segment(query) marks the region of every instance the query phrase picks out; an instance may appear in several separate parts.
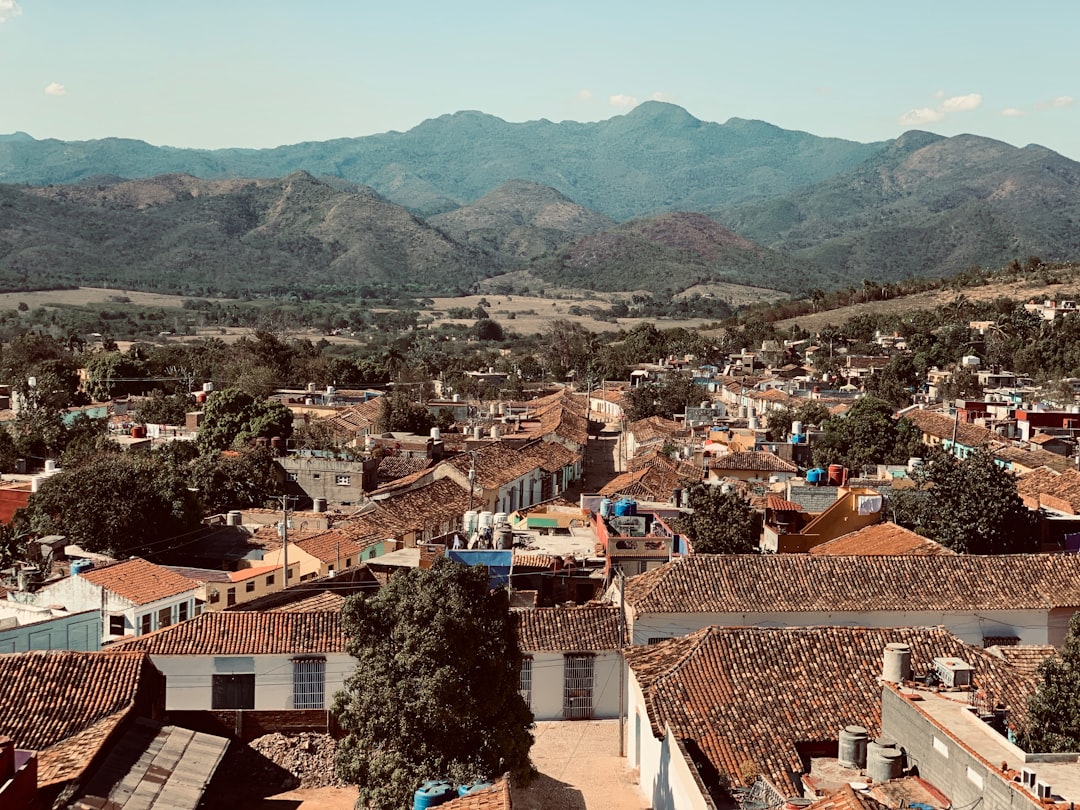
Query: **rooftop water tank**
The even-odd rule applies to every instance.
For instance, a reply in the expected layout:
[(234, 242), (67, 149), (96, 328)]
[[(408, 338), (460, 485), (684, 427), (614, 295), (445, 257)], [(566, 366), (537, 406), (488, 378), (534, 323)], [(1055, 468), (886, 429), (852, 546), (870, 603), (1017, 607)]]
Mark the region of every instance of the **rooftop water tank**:
[(793, 436), (798, 435), (802, 435), (804, 432), (803, 427), (803, 423), (800, 421), (793, 421), (791, 427), (791, 432)]
[(884, 748), (874, 745), (874, 750), (868, 754), (866, 765), (867, 775), (877, 784), (897, 778), (902, 774), (903, 766), (903, 755), (897, 748)]
[(489, 528), (493, 526), (493, 522), (494, 516), (492, 512), (488, 511), (483, 511), (479, 513), (479, 528)]
[(51, 474), (56, 472), (60, 470), (55, 459), (46, 459), (44, 465), (44, 473)]
[(882, 680), (898, 685), (911, 676), (911, 649), (908, 644), (900, 642), (891, 642), (886, 645), (883, 658)]
[(599, 505), (599, 513), (601, 518), (605, 520), (611, 517), (613, 503), (611, 499), (607, 498), (602, 498)]
[(493, 521), (493, 525), (498, 526), (503, 523), (509, 523), (509, 517), (507, 513), (503, 512), (498, 512), (494, 514)]
[(450, 782), (433, 782), (429, 781), (424, 783), (414, 794), (413, 810), (424, 810), (444, 804), (457, 796)]
[(77, 575), (85, 571), (90, 570), (94, 567), (94, 562), (89, 559), (76, 559), (71, 563), (70, 572), (73, 575)]
[(202, 387), (202, 391), (208, 394), (214, 390), (214, 384), (211, 382), (205, 382)]
[(474, 510), (469, 510), (464, 515), (463, 527), (466, 533), (470, 534), (477, 528), (478, 512)]
[(477, 781), (472, 783), (460, 785), (457, 790), (457, 797), (463, 797), (489, 789), (494, 786), (491, 782), (481, 781)]
[(637, 502), (631, 499), (621, 499), (614, 504), (614, 513), (616, 517), (636, 516), (637, 512)]
[(439, 427), (432, 427), (430, 430), (430, 437), (433, 441), (437, 442), (441, 441), (441, 432)]
[(313, 504), (312, 508), (315, 513), (324, 513), (327, 509), (327, 498), (317, 497), (313, 499)]
[(240, 526), (242, 523), (242, 519), (243, 515), (241, 511), (237, 510), (232, 510), (227, 513), (226, 523), (230, 526)]
[(850, 725), (840, 731), (839, 739), (838, 760), (841, 766), (849, 768), (860, 768), (866, 767), (868, 735), (866, 728), (854, 725)]

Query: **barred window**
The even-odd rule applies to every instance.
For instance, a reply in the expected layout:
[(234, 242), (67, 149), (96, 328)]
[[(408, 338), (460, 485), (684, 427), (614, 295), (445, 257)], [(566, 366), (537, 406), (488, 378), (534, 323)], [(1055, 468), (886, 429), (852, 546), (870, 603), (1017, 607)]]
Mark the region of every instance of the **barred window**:
[(325, 709), (325, 659), (320, 657), (293, 658), (293, 709)]
[(522, 661), (519, 676), (519, 691), (528, 707), (532, 708), (531, 696), (532, 690), (532, 667), (533, 659), (530, 657), (525, 657)]
[(341, 474), (335, 476), (335, 484), (345, 486), (351, 485), (351, 475), (339, 475)]

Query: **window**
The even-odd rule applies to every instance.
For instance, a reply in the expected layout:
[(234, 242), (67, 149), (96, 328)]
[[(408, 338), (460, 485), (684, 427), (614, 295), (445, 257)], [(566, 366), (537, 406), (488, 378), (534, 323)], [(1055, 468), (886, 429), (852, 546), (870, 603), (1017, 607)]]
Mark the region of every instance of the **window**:
[(266, 580), (265, 584), (268, 586), (274, 585), (275, 581), (275, 574), (271, 574), (266, 576)]
[(152, 614), (148, 614), (141, 615), (140, 620), (140, 634), (146, 634), (152, 631)]
[(532, 665), (533, 659), (530, 657), (525, 657), (522, 661), (519, 676), (519, 691), (529, 708), (532, 708), (531, 696), (532, 688)]
[(346, 568), (351, 567), (352, 563), (352, 558), (347, 557), (345, 561), (345, 566)]
[(293, 663), (293, 709), (324, 709), (325, 681), (325, 658), (294, 658)]
[(591, 719), (593, 712), (593, 689), (594, 659), (592, 655), (566, 654), (564, 661), (564, 701), (563, 718), (568, 720), (577, 719)]
[(250, 593), (254, 592), (256, 584), (254, 580), (250, 580), (245, 583), (245, 592)]
[(667, 637), (647, 637), (647, 645), (653, 645), (667, 640)]
[(212, 679), (212, 709), (254, 709), (254, 696), (255, 674), (213, 674)]
[(178, 621), (181, 622), (188, 620), (188, 615), (189, 607), (188, 602), (184, 601), (178, 605)]
[(320, 480), (321, 478), (321, 473), (313, 473), (312, 475), (312, 479), (315, 480)]
[(109, 617), (109, 635), (116, 636), (124, 635), (126, 627), (125, 619), (123, 615), (114, 615)]
[(351, 484), (351, 475), (339, 475), (341, 474), (335, 476), (335, 485), (348, 486)]
[(170, 626), (172, 623), (172, 606), (161, 608), (158, 612), (158, 627), (162, 628)]
[(287, 475), (287, 480), (294, 483), (298, 481), (298, 477), (297, 473), (293, 472), (289, 472)]
[(227, 589), (227, 606), (234, 606), (236, 603), (236, 587), (231, 587)]
[(213, 588), (208, 591), (208, 602), (211, 604), (215, 604), (219, 602), (220, 597), (219, 593), (216, 588)]

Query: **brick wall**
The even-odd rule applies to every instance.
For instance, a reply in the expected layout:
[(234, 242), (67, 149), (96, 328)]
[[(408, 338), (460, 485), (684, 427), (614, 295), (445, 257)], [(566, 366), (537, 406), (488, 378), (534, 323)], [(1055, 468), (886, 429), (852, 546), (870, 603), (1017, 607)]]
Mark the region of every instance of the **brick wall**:
[(270, 733), (297, 734), (303, 732), (328, 733), (340, 738), (341, 731), (332, 714), (325, 710), (293, 710), (271, 711), (245, 710), (206, 710), (202, 711), (172, 711), (168, 713), (168, 722), (184, 728), (247, 742)]

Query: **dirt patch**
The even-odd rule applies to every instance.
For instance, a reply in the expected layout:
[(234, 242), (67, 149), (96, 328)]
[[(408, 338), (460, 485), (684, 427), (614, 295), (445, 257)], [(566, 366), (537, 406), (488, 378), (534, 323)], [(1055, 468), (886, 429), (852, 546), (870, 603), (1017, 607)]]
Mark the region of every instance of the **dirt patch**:
[(181, 308), (187, 297), (181, 296), (101, 288), (82, 287), (72, 290), (53, 290), (22, 292), (0, 293), (0, 310), (16, 309), (21, 302), (32, 308), (53, 304), (82, 305), (105, 303), (128, 303), (141, 306), (160, 308)]

